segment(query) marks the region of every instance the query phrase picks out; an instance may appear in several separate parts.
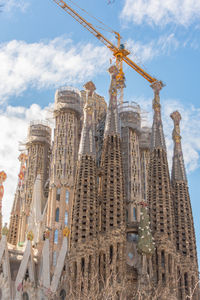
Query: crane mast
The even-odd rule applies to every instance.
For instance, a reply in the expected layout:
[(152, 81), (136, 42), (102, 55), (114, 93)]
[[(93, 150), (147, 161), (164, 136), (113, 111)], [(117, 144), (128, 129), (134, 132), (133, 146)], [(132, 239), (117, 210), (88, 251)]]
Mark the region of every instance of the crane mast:
[[(98, 39), (108, 48), (112, 51), (114, 56), (116, 59), (116, 65), (118, 69), (119, 72), (117, 76), (118, 89), (120, 92), (120, 104), (122, 104), (123, 100), (123, 89), (125, 86), (125, 78), (123, 70), (123, 61), (127, 64), (149, 82), (152, 84), (158, 80), (149, 74), (128, 57), (127, 57), (130, 53), (129, 51), (125, 49), (123, 44), (121, 44), (121, 37), (119, 33), (113, 30), (111, 31), (114, 33), (117, 40), (117, 46), (115, 45), (110, 41), (90, 23), (85, 19), (81, 16), (64, 1), (62, 0), (52, 0), (70, 15), (85, 28)], [(162, 82), (161, 83), (163, 86)]]

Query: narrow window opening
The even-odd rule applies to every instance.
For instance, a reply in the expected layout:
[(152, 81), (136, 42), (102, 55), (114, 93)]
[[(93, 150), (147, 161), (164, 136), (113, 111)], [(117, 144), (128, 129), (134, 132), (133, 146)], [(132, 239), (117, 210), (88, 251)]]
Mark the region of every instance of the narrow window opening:
[(58, 230), (56, 229), (54, 233), (54, 244), (58, 244)]
[(56, 192), (56, 200), (59, 201), (60, 201), (60, 199), (61, 189), (59, 187)]
[(55, 221), (58, 222), (59, 222), (59, 208), (56, 208), (55, 217)]
[(65, 201), (67, 205), (69, 201), (69, 192), (70, 191), (66, 190)]
[(110, 265), (112, 263), (113, 259), (113, 246), (111, 244), (110, 249)]

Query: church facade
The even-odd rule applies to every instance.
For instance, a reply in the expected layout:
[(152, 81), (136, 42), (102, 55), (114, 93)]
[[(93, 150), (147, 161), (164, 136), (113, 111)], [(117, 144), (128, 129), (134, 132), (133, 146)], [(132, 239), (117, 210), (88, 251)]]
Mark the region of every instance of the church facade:
[(196, 243), (191, 206), (181, 144), (180, 124), (181, 116), (177, 110), (170, 115), (174, 125), (172, 136), (174, 144), (173, 161), (171, 175), (168, 167), (167, 152), (163, 130), (160, 99), (161, 82), (156, 82), (151, 86), (154, 92), (153, 107), (153, 123), (151, 128), (141, 126), (141, 107), (135, 103), (125, 103), (118, 105), (117, 98), (117, 69), (113, 65), (109, 69), (110, 76), (109, 99), (108, 107), (103, 97), (96, 93), (94, 83), (90, 81), (84, 85), (84, 92), (71, 88), (62, 88), (56, 91), (54, 109), (55, 129), (51, 143), (51, 128), (44, 122), (34, 122), (30, 124), (25, 152), (20, 155), (20, 169), (18, 183), (11, 213), (9, 228), (3, 226), (0, 244), (0, 299), (31, 300), (63, 299), (76, 300), (124, 299), (147, 300), (200, 300)]

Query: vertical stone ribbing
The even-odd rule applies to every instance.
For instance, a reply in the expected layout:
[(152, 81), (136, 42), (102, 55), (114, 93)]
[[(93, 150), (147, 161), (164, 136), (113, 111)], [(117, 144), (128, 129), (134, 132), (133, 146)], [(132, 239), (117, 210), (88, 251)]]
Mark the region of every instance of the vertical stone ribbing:
[(97, 285), (96, 268), (97, 266), (96, 261), (98, 224), (97, 209), (97, 182), (96, 159), (94, 133), (94, 114), (92, 97), (95, 89), (94, 83), (90, 82), (85, 85), (87, 93), (87, 100), (84, 109), (84, 118), (81, 138), (75, 183), (72, 218), (71, 231), (71, 237), (69, 257), (70, 277), (70, 288), (71, 292), (77, 299), (92, 298), (92, 294), (94, 295)]
[(32, 122), (29, 128), (28, 140), (26, 144), (27, 152), (27, 161), (25, 178), (24, 195), (22, 202), (22, 207), (20, 217), (20, 223), (19, 227), (20, 227), (19, 239), (20, 243), (25, 241), (25, 236), (27, 228), (27, 221), (30, 211), (32, 200), (33, 192), (33, 188), (37, 175), (41, 173), (41, 178), (43, 186), (44, 186), (46, 182), (49, 177), (50, 159), (51, 143), (51, 130), (48, 126), (43, 124), (39, 122)]
[[(151, 140), (151, 148), (149, 170), (149, 176), (148, 197), (151, 225), (156, 244), (156, 253), (154, 257), (154, 269), (158, 284), (162, 284), (170, 289), (172, 293), (176, 292), (173, 289), (175, 283), (173, 277), (174, 268), (173, 270), (171, 265), (174, 265), (174, 255), (175, 253), (173, 235), (173, 206), (171, 194), (171, 189), (168, 165), (165, 142), (161, 117), (161, 109), (159, 93), (162, 87), (161, 82), (157, 82), (151, 85), (155, 94), (153, 102), (154, 115), (153, 122)], [(173, 296), (169, 294), (168, 297)]]
[(109, 91), (110, 99), (106, 120), (103, 144), (102, 150), (101, 163), (100, 192), (100, 207), (101, 215), (100, 226), (101, 232), (100, 237), (99, 260), (99, 279), (101, 283), (100, 288), (103, 288), (103, 284), (109, 281), (109, 279), (117, 277), (118, 279), (118, 286), (115, 291), (120, 293), (120, 290), (122, 286), (122, 279), (124, 278), (125, 266), (125, 242), (126, 238), (125, 231), (125, 210), (124, 187), (123, 168), (122, 164), (121, 143), (117, 102), (117, 98), (116, 79), (117, 71), (116, 67), (110, 67), (109, 71), (111, 75), (111, 82)]
[(78, 90), (69, 88), (62, 88), (56, 91), (55, 97), (54, 116), (55, 120), (54, 139), (52, 150), (50, 181), (47, 215), (47, 226), (51, 228), (50, 245), (50, 251), (52, 266), (54, 269), (58, 257), (59, 251), (61, 247), (63, 238), (62, 229), (68, 225), (70, 228), (71, 210), (73, 199), (74, 185), (76, 168), (78, 156), (80, 121), (81, 110), (80, 105), (80, 93)]
[(22, 199), (24, 191), (24, 183), (25, 171), (26, 167), (25, 164), (27, 159), (27, 155), (25, 153), (21, 153), (19, 157), (19, 160), (21, 163), (19, 176), (18, 174), (18, 183), (13, 205), (10, 218), (9, 230), (8, 237), (8, 242), (11, 244), (16, 246), (18, 242), (19, 238), (18, 236), (19, 234), (19, 228), (20, 214), (22, 206)]
[(139, 138), (141, 126), (140, 108), (141, 107), (129, 104), (130, 105), (124, 104), (120, 106), (121, 133), (122, 141), (122, 153), (124, 173), (125, 185), (126, 209), (127, 207), (126, 218), (128, 223), (139, 221), (140, 215), (140, 208), (139, 204), (142, 200), (141, 196), (141, 168), (140, 159)]
[[(170, 115), (174, 123), (174, 127), (172, 136), (174, 143), (174, 149), (172, 171), (171, 179), (172, 183), (174, 201), (175, 217), (175, 234), (176, 248), (179, 254), (180, 252), (179, 280), (181, 284), (179, 291), (179, 298), (184, 299), (191, 294), (195, 287), (195, 286), (199, 279), (198, 274), (198, 266), (196, 248), (196, 242), (195, 235), (192, 212), (188, 187), (181, 144), (180, 125), (181, 116), (179, 112), (175, 111)], [(198, 292), (198, 288), (195, 289), (193, 299), (197, 300)]]

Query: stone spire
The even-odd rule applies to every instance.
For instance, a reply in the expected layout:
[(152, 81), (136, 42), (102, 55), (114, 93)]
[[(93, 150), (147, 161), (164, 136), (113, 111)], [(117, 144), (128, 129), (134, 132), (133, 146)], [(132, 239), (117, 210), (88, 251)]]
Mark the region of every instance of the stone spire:
[[(99, 270), (100, 274), (99, 275), (102, 281), (101, 286), (109, 280), (109, 274), (112, 274), (114, 277), (121, 278), (121, 284), (124, 277), (125, 267), (125, 243), (126, 239), (125, 226), (125, 205), (124, 186), (124, 182), (121, 147), (121, 142), (119, 126), (119, 118), (117, 108), (116, 79), (116, 73), (117, 75), (116, 67), (112, 66), (109, 70), (111, 77), (111, 83), (109, 91), (110, 97), (110, 101), (106, 121), (106, 125), (102, 149), (101, 162), (100, 167), (102, 172), (101, 173), (99, 189), (100, 193), (100, 205), (101, 217), (100, 226), (101, 230), (100, 239), (101, 251), (99, 255), (99, 262), (100, 266)], [(119, 293), (120, 285), (116, 288), (116, 293)], [(117, 268), (113, 268), (116, 264)]]
[(83, 126), (79, 150), (79, 156), (86, 154), (89, 155), (95, 155), (95, 150), (94, 129), (94, 110), (93, 95), (96, 88), (92, 81), (85, 83), (84, 87), (86, 91), (86, 101), (83, 111), (84, 109), (84, 117)]
[[(154, 116), (151, 139), (151, 147), (149, 168), (148, 189), (148, 196), (150, 217), (152, 232), (154, 236), (156, 245), (156, 252), (154, 258), (154, 269), (157, 280), (158, 283), (164, 285), (170, 289), (172, 293), (176, 282), (172, 281), (172, 275), (175, 270), (172, 270), (172, 265), (171, 261), (175, 251), (173, 231), (174, 231), (173, 221), (173, 204), (171, 194), (171, 188), (166, 149), (161, 116), (161, 109), (159, 93), (162, 87), (161, 82), (157, 82), (151, 85), (154, 91), (153, 110), (154, 108)], [(169, 294), (169, 298), (170, 300), (173, 295)]]
[(113, 134), (120, 134), (120, 130), (118, 113), (117, 100), (117, 82), (116, 77), (118, 73), (116, 66), (112, 65), (108, 70), (111, 76), (111, 81), (109, 90), (109, 94), (110, 98), (109, 105), (106, 118), (104, 136), (105, 136)]
[(199, 281), (198, 272), (198, 268), (195, 235), (192, 212), (185, 169), (183, 156), (181, 146), (180, 124), (181, 116), (179, 112), (175, 111), (170, 115), (174, 123), (174, 127), (172, 135), (174, 142), (174, 150), (172, 171), (172, 175), (171, 177), (173, 194), (174, 206), (175, 232), (176, 249), (180, 255), (180, 265), (178, 266), (179, 272), (179, 282), (180, 282), (178, 291), (179, 295), (182, 295), (182, 299), (186, 299), (190, 295), (191, 291), (194, 291), (194, 295), (192, 299), (197, 299), (197, 293), (198, 295), (197, 287), (195, 291), (195, 285)]
[(172, 172), (171, 177), (172, 181), (187, 181), (185, 169), (183, 156), (181, 144), (180, 125), (181, 116), (179, 112), (177, 110), (170, 115), (174, 123), (174, 127), (173, 131), (172, 136), (174, 143), (174, 152), (173, 159)]
[(159, 93), (163, 86), (164, 85), (160, 82), (156, 81), (151, 86), (154, 92), (153, 108), (154, 112), (153, 122), (152, 131), (151, 145), (151, 149), (156, 148), (161, 148), (165, 150), (166, 151), (165, 139), (164, 137), (162, 121), (161, 116), (161, 111), (160, 98)]
[(81, 141), (77, 166), (77, 170), (75, 180), (73, 206), (72, 213), (71, 232), (69, 256), (70, 282), (70, 289), (72, 293), (71, 297), (75, 297), (77, 299), (83, 299), (83, 295), (87, 295), (88, 298), (92, 298), (92, 293), (96, 288), (96, 276), (97, 262), (96, 260), (97, 244), (98, 220), (97, 215), (97, 177), (96, 162), (94, 138), (94, 124), (92, 106), (90, 103), (95, 88), (93, 83), (89, 82), (85, 86), (87, 93), (87, 100), (84, 109), (84, 117), (83, 126), (81, 134)]

